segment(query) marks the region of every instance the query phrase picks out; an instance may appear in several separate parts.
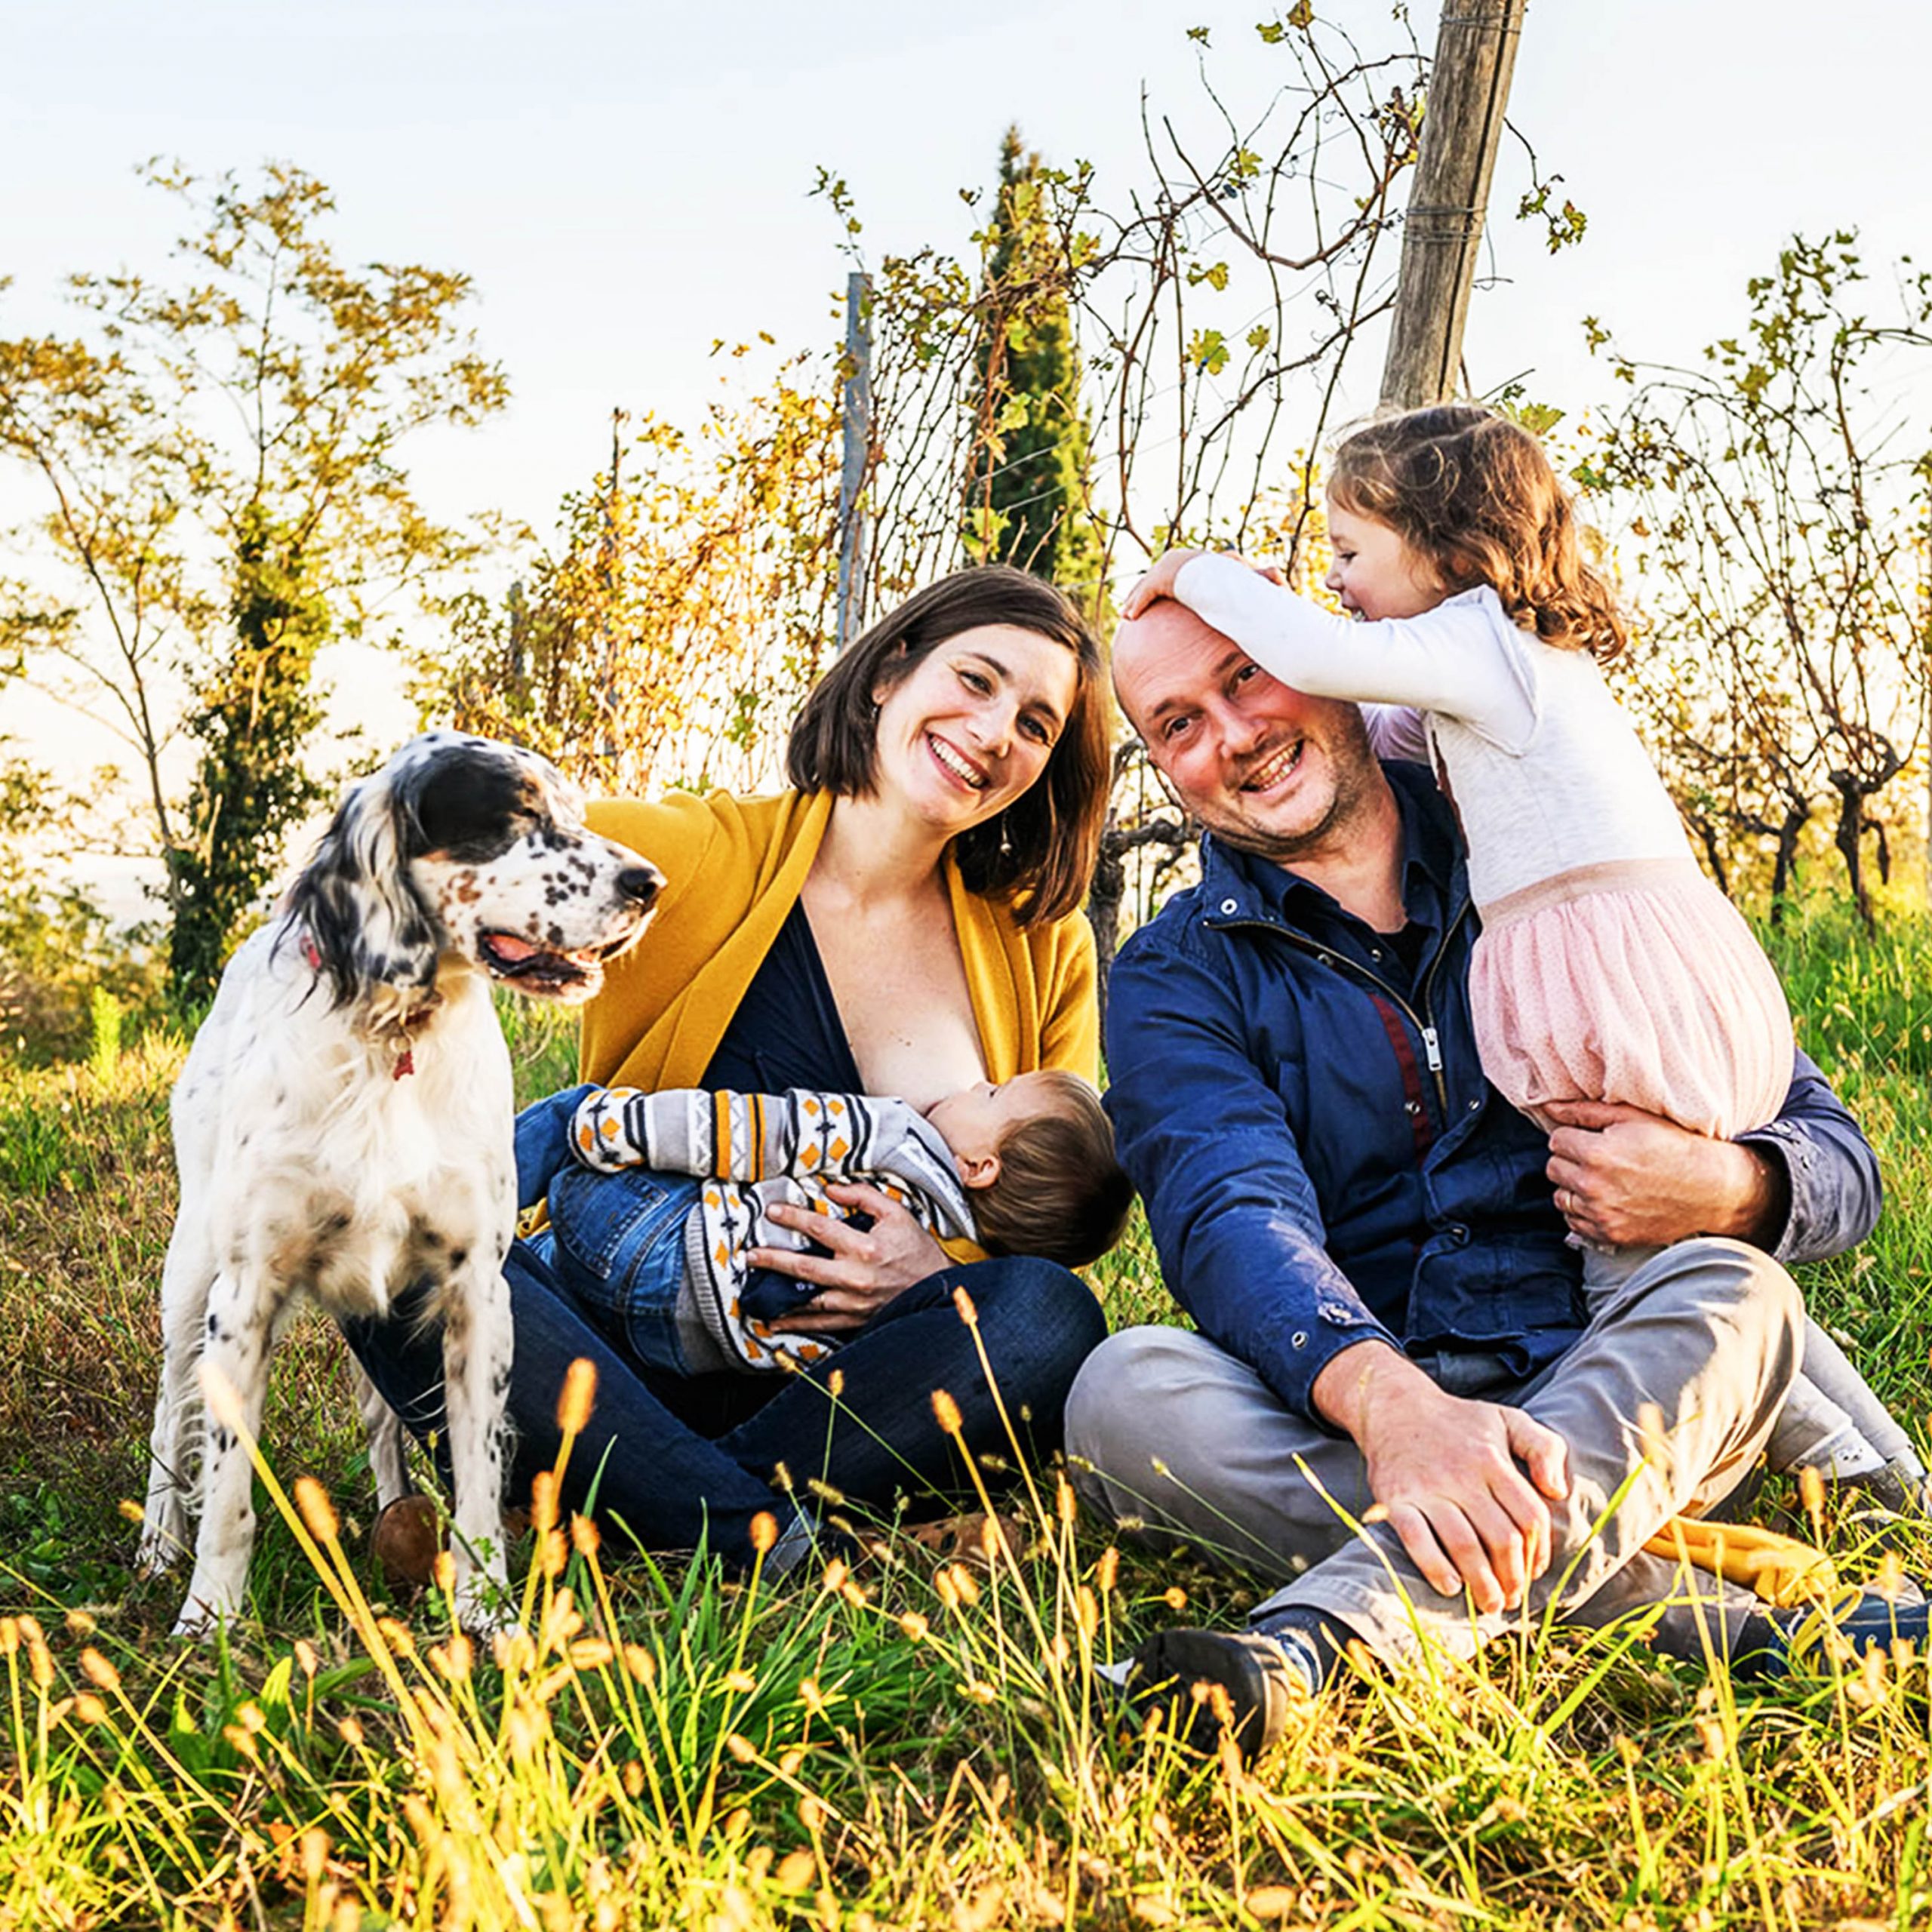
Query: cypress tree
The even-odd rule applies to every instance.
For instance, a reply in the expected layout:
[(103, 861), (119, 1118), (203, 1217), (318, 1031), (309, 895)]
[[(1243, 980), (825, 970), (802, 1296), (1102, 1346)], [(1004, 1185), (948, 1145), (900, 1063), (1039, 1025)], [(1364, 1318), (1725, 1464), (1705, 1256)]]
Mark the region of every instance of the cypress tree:
[(986, 266), (978, 352), (979, 417), (967, 481), (964, 528), (968, 552), (977, 561), (1008, 562), (1055, 583), (1091, 608), (1100, 594), (1101, 549), (1086, 505), (1090, 429), (1080, 400), (1080, 371), (1067, 300), (1071, 269), (1063, 238), (1052, 225), (1047, 196), (1051, 178), (1038, 153), (1027, 151), (1017, 126), (1008, 128), (1002, 143), (997, 197), (990, 224), (981, 238)]
[(315, 652), (330, 632), (328, 608), (314, 586), (302, 546), (257, 504), (244, 511), (236, 535), (231, 589), (235, 641), (217, 675), (203, 691), (186, 728), (202, 746), (189, 803), (190, 820), (202, 829), (197, 844), (174, 847), (168, 854), (177, 906), (170, 937), (170, 973), (177, 998), (191, 1009), (212, 998), (232, 940), (275, 877), (286, 837), (326, 796), (325, 789), (307, 773), (304, 752), (321, 722), (321, 704), (311, 680)]

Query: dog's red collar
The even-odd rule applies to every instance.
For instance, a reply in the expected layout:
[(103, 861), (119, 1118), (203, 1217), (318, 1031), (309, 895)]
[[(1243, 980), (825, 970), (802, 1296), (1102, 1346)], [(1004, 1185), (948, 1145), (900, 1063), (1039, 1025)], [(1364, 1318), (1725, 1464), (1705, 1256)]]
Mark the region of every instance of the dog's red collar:
[[(312, 934), (305, 927), (300, 934), (300, 951), (303, 961), (312, 972), (320, 973), (323, 963), (320, 950)], [(392, 1078), (398, 1080), (415, 1072), (412, 1045), (405, 1031), (403, 1046), (393, 1065)]]

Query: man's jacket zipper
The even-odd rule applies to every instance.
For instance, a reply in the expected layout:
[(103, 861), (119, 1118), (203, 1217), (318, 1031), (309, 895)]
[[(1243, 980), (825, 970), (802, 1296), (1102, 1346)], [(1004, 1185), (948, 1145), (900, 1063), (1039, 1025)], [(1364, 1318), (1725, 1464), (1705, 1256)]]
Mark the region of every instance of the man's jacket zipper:
[(1434, 1081), (1441, 1117), (1446, 1125), (1450, 1115), (1444, 1061), (1430, 1000), (1438, 969), (1452, 940), (1469, 912), (1470, 903), (1465, 899), (1447, 929), (1423, 977), (1421, 1016), (1392, 985), (1369, 969), (1333, 948), (1319, 944), (1284, 925), (1266, 920), (1218, 918), (1210, 921), (1215, 930), (1225, 931), (1238, 928), (1258, 930), (1277, 936), (1308, 955), (1345, 969), (1386, 996), (1414, 1027), (1423, 1044), (1426, 1067)]

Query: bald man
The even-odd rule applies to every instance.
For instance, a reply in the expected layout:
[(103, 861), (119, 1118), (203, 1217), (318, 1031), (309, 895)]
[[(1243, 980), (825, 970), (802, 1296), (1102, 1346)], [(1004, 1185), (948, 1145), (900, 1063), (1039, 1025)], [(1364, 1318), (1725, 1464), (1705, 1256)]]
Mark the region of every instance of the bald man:
[[(1802, 1306), (1784, 1264), (1840, 1252), (1870, 1231), (1880, 1202), (1876, 1161), (1865, 1139), (1801, 1054), (1780, 1118), (1737, 1143), (1715, 1142), (1623, 1109), (1577, 1104), (1552, 1142), (1489, 1088), (1476, 1056), (1466, 991), (1474, 918), (1454, 814), (1424, 764), (1378, 759), (1361, 709), (1289, 689), (1179, 604), (1162, 601), (1117, 632), (1112, 663), (1119, 703), (1179, 800), (1204, 824), (1200, 884), (1178, 895), (1123, 946), (1109, 984), (1107, 1097), (1123, 1163), (1144, 1195), (1166, 1283), (1197, 1327), (1129, 1329), (1089, 1357), (1069, 1398), (1067, 1441), (1090, 1497), (1152, 1537), (1187, 1541), (1281, 1585), (1242, 1634), (1170, 1629), (1137, 1654), (1134, 1682), (1211, 1737), (1218, 1685), (1244, 1752), (1262, 1750), (1332, 1675), (1351, 1639), (1399, 1669), (1426, 1641), (1458, 1657), (1524, 1618), (1597, 1622), (1671, 1598), (1678, 1574), (1642, 1547), (1671, 1517), (1713, 1506), (1750, 1472), (1800, 1362)], [(1605, 1241), (1663, 1248), (1589, 1321), (1555, 1191)], [(1712, 1587), (1720, 1638), (1772, 1672), (1788, 1667), (1783, 1635), (1749, 1595)], [(1892, 1607), (1875, 1606), (1872, 1636), (1890, 1635)]]

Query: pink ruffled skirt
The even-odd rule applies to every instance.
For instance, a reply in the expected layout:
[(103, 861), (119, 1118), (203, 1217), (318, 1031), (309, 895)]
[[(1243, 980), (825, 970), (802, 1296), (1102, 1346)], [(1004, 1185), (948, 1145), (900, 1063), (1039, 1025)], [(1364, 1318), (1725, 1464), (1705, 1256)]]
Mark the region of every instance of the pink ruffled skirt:
[(1737, 910), (1688, 859), (1588, 867), (1506, 898), (1487, 911), (1472, 960), (1469, 986), (1478, 1044), (1486, 1074), (1508, 1100), (1548, 1128), (1542, 1109), (1551, 1100), (1586, 1099), (1624, 1103), (1712, 1137), (1729, 1138), (1770, 1121), (1780, 1109), (1792, 1080), (1794, 1038), (1788, 1006), (1774, 971)]

